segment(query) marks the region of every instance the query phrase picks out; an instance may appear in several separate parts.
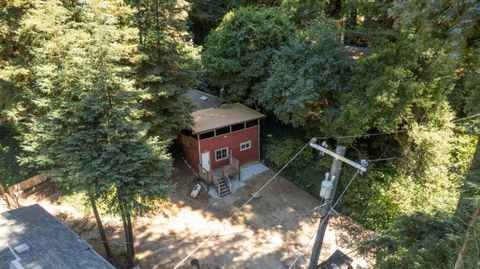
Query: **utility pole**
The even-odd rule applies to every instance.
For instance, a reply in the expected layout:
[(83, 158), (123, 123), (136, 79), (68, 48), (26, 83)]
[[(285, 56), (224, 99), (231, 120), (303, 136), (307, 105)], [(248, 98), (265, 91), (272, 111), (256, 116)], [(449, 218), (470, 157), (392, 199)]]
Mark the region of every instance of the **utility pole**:
[[(308, 269), (316, 269), (318, 262), (324, 237), (328, 223), (330, 213), (333, 202), (336, 189), (340, 175), (343, 162), (344, 162), (364, 172), (366, 171), (365, 163), (359, 164), (344, 157), (347, 148), (341, 145), (337, 145), (335, 152), (328, 150), (325, 145), (320, 145), (316, 144), (316, 139), (311, 139), (310, 146), (318, 150), (323, 154), (327, 154), (334, 157), (330, 173), (327, 173), (326, 179), (322, 183), (321, 197), (323, 194), (325, 201), (325, 206), (322, 208), (321, 215), (315, 241), (313, 248)], [(324, 188), (324, 182), (327, 183), (328, 188)]]

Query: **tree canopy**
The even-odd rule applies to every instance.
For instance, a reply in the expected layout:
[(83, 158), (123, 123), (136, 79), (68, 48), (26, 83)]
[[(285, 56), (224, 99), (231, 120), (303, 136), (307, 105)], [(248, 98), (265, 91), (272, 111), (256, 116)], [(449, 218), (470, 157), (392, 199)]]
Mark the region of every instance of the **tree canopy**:
[(213, 86), (226, 87), (228, 98), (233, 101), (242, 101), (248, 104), (253, 104), (257, 101), (255, 95), (260, 85), (268, 76), (269, 64), (274, 54), (295, 32), (292, 24), (286, 15), (277, 8), (270, 8), (256, 9), (252, 7), (242, 7), (226, 14), (222, 22), (206, 39), (205, 48), (202, 59), (208, 78)]

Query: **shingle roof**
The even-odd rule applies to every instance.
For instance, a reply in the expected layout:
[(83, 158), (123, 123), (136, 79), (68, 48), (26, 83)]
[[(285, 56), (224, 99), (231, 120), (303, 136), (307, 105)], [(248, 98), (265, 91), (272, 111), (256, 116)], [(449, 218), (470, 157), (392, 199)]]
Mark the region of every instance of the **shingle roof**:
[(233, 104), (224, 104), (217, 107), (198, 110), (192, 113), (194, 120), (194, 126), (192, 130), (195, 133), (199, 133), (230, 125), (243, 122), (258, 119), (266, 116), (242, 104), (238, 103)]
[[(0, 251), (2, 254), (2, 259), (0, 259), (0, 268), (9, 268), (12, 256), (26, 269), (34, 269), (38, 268), (49, 269), (86, 268), (105, 269), (113, 269), (115, 268), (93, 250), (92, 247), (72, 231), (38, 205), (29, 206), (5, 212), (0, 215)], [(30, 248), (23, 252), (17, 252), (14, 248), (22, 244), (25, 244)]]

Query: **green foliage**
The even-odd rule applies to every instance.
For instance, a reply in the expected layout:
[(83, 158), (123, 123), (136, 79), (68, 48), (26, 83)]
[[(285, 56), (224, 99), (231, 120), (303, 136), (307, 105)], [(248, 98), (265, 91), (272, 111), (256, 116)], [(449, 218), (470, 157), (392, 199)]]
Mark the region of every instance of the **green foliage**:
[(332, 117), (336, 117), (338, 113), (339, 102), (347, 82), (346, 78), (351, 64), (349, 57), (344, 53), (343, 46), (338, 41), (336, 32), (332, 19), (320, 18), (311, 24), (305, 33), (292, 40), (275, 52), (272, 62), (270, 74), (266, 81), (259, 87), (257, 99), (264, 108), (272, 112), (278, 119), (287, 124), (291, 124), (295, 127), (301, 127), (314, 133), (326, 132), (324, 128), (329, 128)]
[(377, 256), (377, 268), (394, 268), (417, 269), (424, 268), (451, 268), (453, 263), (451, 250), (454, 245), (453, 236), (456, 226), (454, 222), (448, 220), (448, 216), (438, 214), (434, 215), (419, 213), (399, 217), (395, 224), (383, 241), (383, 248)]
[(449, 76), (452, 70), (443, 65), (447, 59), (444, 53), (427, 48), (421, 43), (406, 38), (401, 42), (387, 45), (373, 52), (371, 56), (360, 59), (354, 69), (350, 87), (351, 91), (347, 95), (345, 104), (342, 108), (345, 119), (341, 124), (351, 121), (355, 116), (358, 126), (348, 126), (351, 132), (363, 133), (367, 128), (375, 128), (381, 131), (392, 131), (399, 127), (404, 127), (416, 122), (430, 122), (438, 125), (448, 111), (448, 105), (446, 95), (451, 91), (453, 79)]
[(139, 49), (141, 53), (138, 60), (135, 64), (136, 70), (136, 86), (145, 90), (141, 97), (142, 109), (139, 114), (140, 118), (149, 126), (148, 135), (166, 138), (173, 138), (182, 129), (188, 129), (192, 123), (190, 115), (192, 107), (184, 95), (188, 89), (196, 88), (199, 66), (195, 63), (199, 62), (198, 49), (193, 46), (190, 35), (187, 31), (186, 14), (187, 6), (181, 4), (175, 0), (159, 0), (137, 1), (131, 0), (131, 4), (135, 7), (134, 22), (138, 26), (139, 34)]
[(295, 24), (301, 28), (303, 28), (309, 25), (311, 21), (317, 20), (320, 18), (324, 17), (324, 11), (325, 7), (323, 2), (312, 0), (283, 0), (281, 3), (281, 7), (288, 13), (291, 19)]
[(226, 14), (221, 24), (213, 31), (209, 35), (206, 40), (205, 49), (202, 60), (211, 83), (213, 85), (226, 87), (228, 98), (233, 101), (241, 101), (248, 104), (252, 104), (256, 102), (255, 94), (259, 86), (267, 78), (271, 59), (277, 49), (284, 45), (290, 37), (294, 35), (294, 27), (284, 12), (278, 8), (263, 8), (257, 9), (250, 7), (242, 7)]
[(480, 101), (479, 70), (480, 54), (480, 46), (478, 40), (480, 33), (479, 21), (480, 19), (478, 5), (475, 1), (464, 0), (454, 1), (434, 1), (416, 0), (405, 3), (396, 3), (391, 10), (391, 14), (401, 26), (409, 31), (418, 33), (418, 37), (427, 40), (434, 38), (442, 40), (444, 42), (442, 46), (448, 48), (450, 56), (457, 61), (453, 62), (457, 69), (457, 74), (464, 85), (466, 103), (468, 104), (465, 108), (474, 113), (478, 112), (478, 104)]
[[(306, 137), (304, 132), (287, 125), (282, 125), (278, 123), (267, 122), (263, 125), (262, 136), (262, 158), (268, 166), (278, 170), (284, 166), (286, 162), (304, 146), (310, 138)], [(320, 158), (314, 150), (308, 146), (304, 150), (281, 174), (317, 198), (320, 188), (319, 174), (321, 176), (329, 169), (330, 163), (326, 158)]]
[(212, 29), (216, 28), (220, 23), (225, 14), (232, 10), (237, 9), (241, 6), (265, 7), (275, 5), (277, 1), (265, 0), (191, 0), (191, 8), (189, 11), (189, 15), (190, 29), (194, 36), (194, 42), (197, 44), (203, 44), (206, 37)]
[(0, 185), (7, 187), (18, 182), (26, 179), (31, 176), (35, 174), (36, 169), (29, 168), (24, 166), (20, 164), (17, 158), (19, 156), (23, 153), (19, 142), (16, 137), (19, 135), (11, 124), (0, 124)]
[[(137, 31), (128, 24), (134, 11), (120, 1), (111, 1), (95, 1), (75, 6), (76, 18), (69, 17), (70, 7), (58, 2), (50, 2), (51, 6), (39, 6), (29, 16), (25, 22), (34, 22), (48, 14), (50, 19), (43, 27), (62, 33), (54, 36), (35, 51), (34, 73), (36, 77), (35, 87), (28, 91), (32, 104), (37, 108), (37, 112), (28, 118), (28, 128), (23, 138), (25, 147), (31, 154), (23, 161), (52, 167), (56, 183), (68, 192), (83, 191), (102, 199), (112, 213), (133, 215), (141, 214), (153, 208), (151, 201), (166, 194), (171, 185), (165, 180), (170, 176), (171, 164), (170, 155), (165, 152), (169, 141), (145, 136), (147, 127), (137, 120), (140, 96), (145, 92), (134, 88), (134, 73), (130, 66), (139, 58), (135, 43)], [(59, 12), (49, 13), (52, 8)], [(64, 17), (74, 19), (65, 21)]]
[(61, 202), (66, 204), (70, 206), (85, 216), (93, 216), (92, 208), (87, 193), (83, 192), (73, 192), (71, 193), (62, 193), (61, 198)]
[(0, 115), (8, 121), (14, 121), (18, 119), (18, 114), (24, 113), (24, 109), (19, 103), (24, 100), (23, 89), (29, 86), (32, 80), (31, 73), (27, 65), (31, 59), (31, 48), (41, 40), (41, 38), (34, 39), (30, 33), (19, 30), (22, 25), (23, 18), (32, 7), (35, 1), (31, 0), (14, 1), (7, 0), (0, 3)]
[[(272, 164), (275, 167), (281, 168), (290, 160), (297, 151), (305, 145), (304, 141), (297, 139), (289, 138), (289, 139), (278, 141), (274, 144), (269, 144), (266, 152), (267, 152), (265, 157), (268, 163)], [(299, 169), (304, 168), (312, 161), (313, 157), (313, 152), (311, 148), (307, 148), (300, 156), (289, 165), (291, 167), (294, 169)]]

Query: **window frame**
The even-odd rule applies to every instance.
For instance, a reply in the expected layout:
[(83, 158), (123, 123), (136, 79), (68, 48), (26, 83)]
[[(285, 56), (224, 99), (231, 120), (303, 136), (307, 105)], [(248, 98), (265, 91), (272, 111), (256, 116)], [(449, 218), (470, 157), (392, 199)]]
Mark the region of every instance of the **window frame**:
[[(231, 133), (231, 126), (227, 126), (223, 127), (215, 129), (215, 136), (227, 135), (227, 134)], [(219, 132), (219, 131), (223, 131), (224, 132)]]
[[(228, 159), (229, 158), (229, 154), (228, 147), (223, 147), (225, 148), (222, 148), (215, 150), (215, 160), (216, 162)], [(217, 157), (217, 155), (218, 157), (217, 152), (223, 151), (224, 149), (226, 153), (225, 156), (225, 157), (218, 159)]]
[[(240, 143), (240, 151), (243, 151), (251, 149), (251, 140), (250, 140)], [(244, 148), (241, 147), (244, 145), (248, 145), (248, 147)]]
[(245, 127), (246, 129), (251, 128), (258, 126), (259, 126), (259, 120), (257, 119), (253, 120), (247, 121), (245, 123)]
[[(241, 131), (245, 129), (246, 129), (245, 126), (245, 122), (240, 123), (234, 124), (229, 127), (231, 127), (231, 131), (232, 133), (234, 132)], [(238, 129), (234, 130), (234, 126), (240, 126), (241, 124), (242, 128), (240, 129)]]
[[(199, 140), (203, 140), (208, 139), (214, 137), (215, 137), (215, 131), (213, 130), (211, 131), (204, 132), (199, 134)], [(212, 134), (214, 135), (209, 135)], [(206, 136), (208, 137), (205, 137)]]

